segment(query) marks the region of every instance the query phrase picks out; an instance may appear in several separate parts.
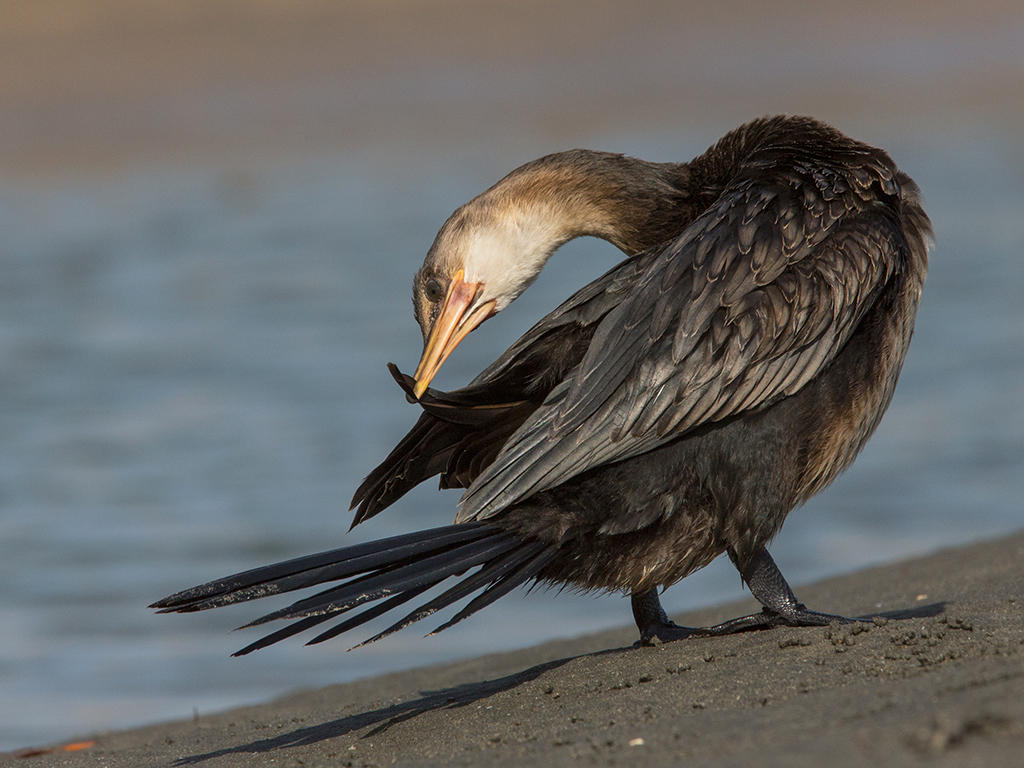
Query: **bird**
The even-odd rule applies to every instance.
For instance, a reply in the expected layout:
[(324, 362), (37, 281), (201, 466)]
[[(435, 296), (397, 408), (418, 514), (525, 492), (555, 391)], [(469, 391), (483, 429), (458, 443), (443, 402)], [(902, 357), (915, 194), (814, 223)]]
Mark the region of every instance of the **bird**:
[[(235, 653), (240, 656), (341, 617), (307, 642), (314, 644), (344, 634), (454, 578), (456, 582), (359, 645), (375, 641), (474, 595), (434, 633), (449, 628), (518, 587), (543, 584), (628, 595), (642, 644), (781, 626), (816, 626), (853, 619), (809, 609), (798, 600), (767, 549), (790, 511), (830, 484), (857, 457), (891, 401), (913, 330), (934, 238), (918, 186), (885, 153), (813, 118), (781, 115), (759, 118), (733, 129), (689, 163), (650, 162), (619, 154), (576, 148), (524, 163), (447, 218), (414, 278), (413, 305), (425, 347), (413, 376), (388, 368), (419, 414), (411, 430), (355, 491), (353, 526), (372, 518), (418, 484), (438, 475), (441, 488), (463, 488), (453, 523), (256, 568), (171, 595), (150, 606), (161, 612), (190, 612), (326, 584), (327, 588), (245, 624), (292, 621)], [(465, 387), (446, 392), (429, 385), (463, 338), (522, 294), (561, 245), (582, 235), (605, 239), (626, 254), (624, 260), (582, 288), (538, 322)], [(658, 593), (726, 553), (762, 610), (708, 627), (682, 627), (668, 619)]]

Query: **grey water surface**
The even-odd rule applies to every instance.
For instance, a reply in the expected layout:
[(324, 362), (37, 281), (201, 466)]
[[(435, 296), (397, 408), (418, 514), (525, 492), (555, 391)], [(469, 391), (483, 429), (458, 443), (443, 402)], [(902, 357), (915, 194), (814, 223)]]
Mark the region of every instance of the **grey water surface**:
[[(458, 493), (419, 488), (383, 515), (346, 535), (350, 493), (416, 417), (384, 369), (390, 359), (411, 370), (421, 347), (409, 299), (412, 275), (446, 214), (526, 157), (496, 159), (478, 150), (463, 157), (386, 164), (369, 155), (334, 154), (249, 168), (193, 166), (141, 169), (97, 179), (55, 181), (33, 187), (0, 185), (0, 750), (91, 731), (201, 713), (312, 686), (538, 642), (631, 622), (624, 599), (539, 591), (513, 596), (444, 634), (425, 639), (426, 624), (346, 655), (344, 639), (308, 649), (295, 640), (239, 660), (227, 656), (257, 635), (226, 632), (258, 614), (263, 604), (189, 616), (154, 616), (145, 605), (167, 593), (258, 564), (450, 521)], [(895, 134), (887, 148), (922, 186), (938, 237), (916, 336), (890, 412), (858, 461), (833, 487), (793, 514), (772, 549), (792, 584), (1015, 530), (1024, 525), (1024, 257), (1024, 152), (1006, 135), (962, 128), (923, 137)], [(464, 383), (537, 318), (620, 258), (605, 242), (581, 241), (568, 245), (523, 299), (466, 341), (436, 381), (443, 388)], [(739, 596), (742, 586), (730, 565), (719, 562), (668, 591), (665, 602), (675, 611)], [(666, 134), (596, 137), (593, 145), (663, 160), (692, 157), (712, 138)]]

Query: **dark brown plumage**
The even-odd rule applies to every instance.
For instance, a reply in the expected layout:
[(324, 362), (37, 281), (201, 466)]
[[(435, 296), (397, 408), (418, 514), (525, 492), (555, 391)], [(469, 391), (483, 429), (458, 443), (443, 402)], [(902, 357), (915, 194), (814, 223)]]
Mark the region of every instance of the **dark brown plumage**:
[[(455, 525), (264, 568), (182, 592), (155, 604), (163, 610), (194, 610), (363, 574), (367, 574), (263, 618), (301, 619), (242, 652), (268, 644), (382, 596), (390, 598), (315, 639), (336, 635), (477, 564), (483, 567), (382, 635), (483, 588), (455, 621), (530, 579), (628, 592), (643, 639), (688, 635), (665, 618), (655, 593), (727, 552), (765, 610), (704, 631), (723, 632), (775, 624), (816, 624), (839, 618), (810, 611), (798, 603), (765, 549), (790, 510), (830, 483), (854, 458), (877, 425), (890, 400), (909, 342), (926, 270), (931, 231), (915, 184), (883, 153), (812, 119), (779, 117), (759, 120), (738, 128), (689, 164), (653, 164), (616, 155), (575, 150), (530, 162), (454, 213), (442, 229), (414, 283), (414, 302), (427, 346), (416, 379), (392, 373), (424, 410), (415, 426), (356, 492), (354, 525), (378, 513), (419, 482), (440, 474), (442, 487), (465, 487)], [(426, 383), (465, 333), (518, 297), (559, 245), (584, 233), (606, 238), (630, 256), (544, 318), (464, 389), (448, 393), (426, 389)]]

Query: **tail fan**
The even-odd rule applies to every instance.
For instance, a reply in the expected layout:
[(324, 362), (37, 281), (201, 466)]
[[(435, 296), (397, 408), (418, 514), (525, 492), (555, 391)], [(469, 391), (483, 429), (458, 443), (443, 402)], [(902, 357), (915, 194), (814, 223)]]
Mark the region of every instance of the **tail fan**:
[(338, 549), (246, 571), (171, 595), (151, 605), (161, 613), (198, 611), (337, 581), (343, 582), (248, 623), (247, 628), (280, 619), (297, 621), (263, 637), (233, 654), (244, 655), (331, 620), (367, 602), (375, 604), (315, 636), (308, 644), (320, 643), (357, 627), (409, 601), (451, 577), (462, 576), (469, 570), (480, 567), (443, 593), (431, 599), (377, 635), (354, 647), (374, 642), (448, 606), (480, 589), (484, 590), (453, 619), (437, 629), (435, 633), (467, 617), (515, 587), (536, 578), (557, 552), (557, 546), (510, 535), (494, 524), (474, 523), (441, 527)]

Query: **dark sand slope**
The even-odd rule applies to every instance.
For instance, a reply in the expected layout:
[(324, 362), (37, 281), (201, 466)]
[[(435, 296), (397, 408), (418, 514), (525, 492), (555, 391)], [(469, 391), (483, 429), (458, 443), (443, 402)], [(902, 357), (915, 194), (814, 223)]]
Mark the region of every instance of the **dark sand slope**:
[[(154, 765), (249, 766), (497, 765), (593, 763), (764, 765), (911, 765), (1024, 765), (1024, 534), (838, 578), (797, 590), (810, 605), (851, 615), (874, 613), (907, 617), (861, 626), (775, 630), (633, 650), (634, 629), (615, 631), (441, 667), (418, 670), (292, 695), (275, 702), (188, 721), (99, 735), (91, 749), (9, 760), (16, 765), (139, 767)], [(750, 604), (736, 604), (682, 616), (685, 624), (708, 623), (751, 610)], [(164, 618), (154, 618), (154, 632), (173, 631)]]

